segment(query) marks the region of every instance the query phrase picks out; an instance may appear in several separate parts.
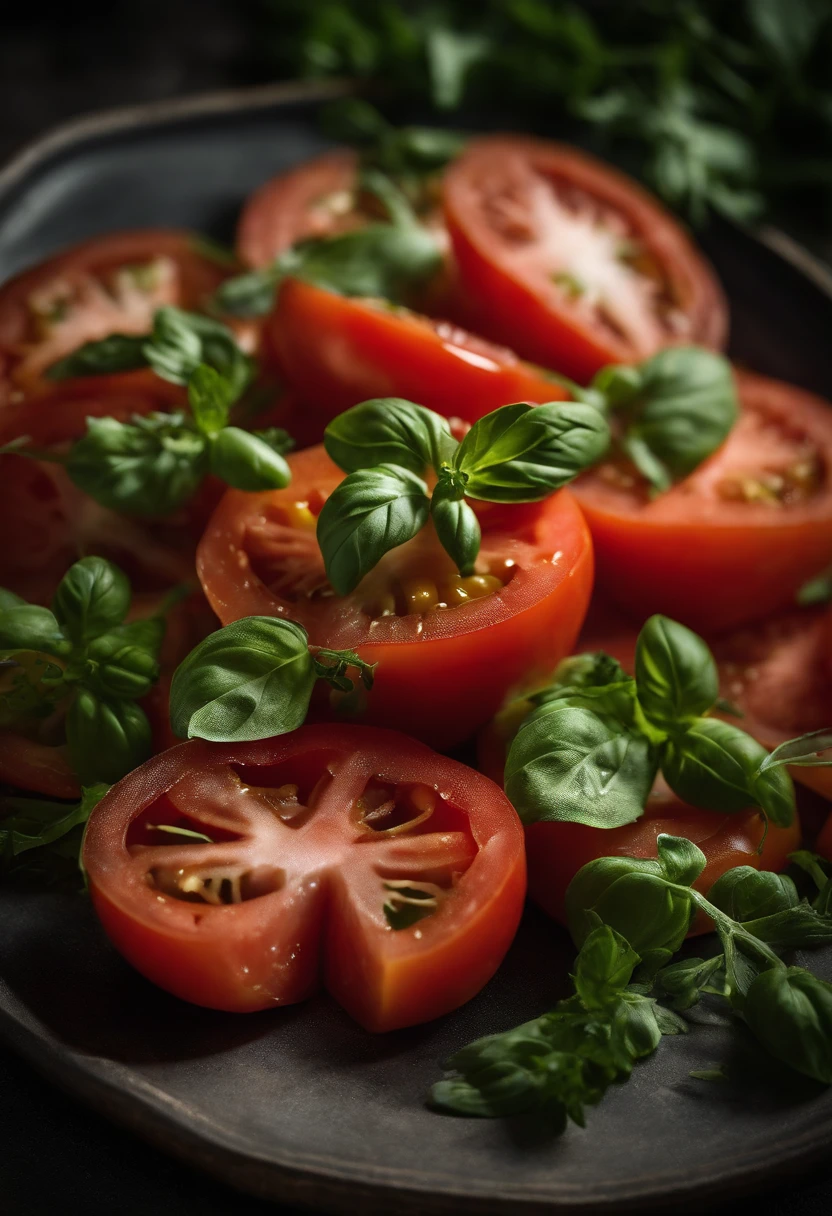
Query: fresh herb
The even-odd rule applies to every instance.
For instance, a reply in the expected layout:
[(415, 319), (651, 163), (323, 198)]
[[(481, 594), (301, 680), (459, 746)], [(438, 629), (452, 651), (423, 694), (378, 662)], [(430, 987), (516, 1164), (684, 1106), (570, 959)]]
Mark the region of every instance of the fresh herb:
[(794, 814), (794, 790), (785, 765), (830, 765), (820, 754), (832, 746), (832, 731), (818, 731), (783, 744), (771, 754), (737, 726), (708, 715), (716, 706), (718, 682), (715, 662), (705, 642), (685, 626), (657, 615), (643, 626), (636, 648), (635, 678), (630, 677), (606, 654), (571, 657), (557, 671), (554, 683), (527, 700), (530, 710), (510, 746), (505, 771), (506, 791), (524, 822), (565, 821), (612, 828), (636, 821), (643, 813), (646, 798), (659, 772), (684, 802), (729, 814), (756, 807), (775, 824), (790, 824)]
[(43, 865), (45, 852), (72, 861), (80, 868), (80, 849), (84, 828), (92, 811), (110, 787), (105, 784), (99, 783), (84, 788), (79, 803), (71, 804), (22, 796), (0, 798), (0, 873), (16, 876)]
[[(606, 420), (594, 405), (582, 402), (560, 402), (534, 407), (524, 404), (506, 405), (476, 422), (460, 444), (451, 437), (447, 421), (423, 407), (398, 399), (378, 399), (364, 402), (340, 415), (326, 430), (323, 442), (329, 454), (348, 474), (326, 501), (318, 520), (317, 535), (329, 579), (338, 594), (349, 594), (385, 553), (413, 538), (432, 515), (440, 541), (463, 574), (472, 572), (480, 547), (480, 529), (466, 498), (495, 502), (537, 502), (567, 483), (602, 454), (610, 443)], [(421, 476), (429, 466), (439, 479), (431, 496)]]
[(392, 179), (408, 196), (420, 199), (424, 191), (425, 179), (445, 168), (463, 149), (466, 137), (460, 133), (443, 128), (412, 126), (397, 127), (386, 119), (377, 108), (362, 98), (353, 97), (334, 102), (322, 112), (322, 124), (327, 134), (334, 139), (354, 145), (359, 149), (362, 167), (379, 170)]
[(315, 680), (322, 679), (338, 691), (351, 691), (354, 685), (346, 670), (354, 667), (365, 689), (372, 689), (374, 667), (350, 651), (310, 650), (306, 631), (296, 623), (278, 618), (257, 616), (245, 618), (223, 627), (198, 644), (174, 673), (170, 697), (171, 726), (180, 738), (199, 738), (223, 742), (251, 741), (290, 732), (304, 722)]
[(0, 659), (9, 666), (10, 677), (0, 697), (0, 718), (11, 729), (28, 729), (36, 719), (62, 714), (72, 763), (83, 785), (115, 782), (148, 757), (152, 748), (149, 722), (136, 701), (148, 693), (159, 676), (158, 654), (164, 634), (164, 621), (160, 617), (125, 624), (130, 604), (130, 586), (123, 572), (101, 557), (87, 557), (73, 565), (59, 584), (50, 609), (27, 604), (5, 592), (0, 610)]
[(797, 603), (802, 606), (809, 606), (829, 603), (832, 599), (832, 571), (826, 571), (805, 583), (799, 590), (797, 596)]

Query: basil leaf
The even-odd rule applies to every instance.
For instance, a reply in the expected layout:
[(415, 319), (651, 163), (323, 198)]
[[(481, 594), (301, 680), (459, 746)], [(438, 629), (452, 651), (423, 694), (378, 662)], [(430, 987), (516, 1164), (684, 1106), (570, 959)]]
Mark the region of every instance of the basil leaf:
[(760, 766), (767, 753), (764, 748), (738, 727), (718, 719), (701, 718), (696, 720), (681, 734), (672, 736), (663, 747), (661, 762), (662, 773), (673, 791), (687, 803), (730, 814), (758, 805), (775, 824), (786, 826), (792, 821), (794, 814), (794, 788), (784, 768), (773, 768), (761, 773)]
[[(672, 481), (686, 476), (722, 445), (739, 416), (737, 396), (730, 364), (721, 356), (697, 347), (668, 347), (644, 362), (636, 370), (639, 374), (629, 393), (619, 392), (614, 405), (625, 411), (625, 446), (646, 478), (660, 491), (668, 489)], [(592, 386), (603, 391), (614, 369), (607, 369), (596, 378)]]
[(609, 445), (609, 426), (601, 411), (581, 402), (553, 402), (534, 407), (521, 403), (501, 407), (475, 422), (455, 453), (452, 466), (465, 478), (465, 496), (492, 502), (522, 502), (537, 501), (566, 484), (605, 453)]
[(228, 383), (232, 402), (236, 401), (251, 381), (254, 369), (252, 360), (241, 350), (232, 331), (220, 322), (199, 314), (187, 312), (172, 306), (166, 306), (157, 310), (151, 335), (145, 344), (145, 355), (158, 376), (175, 384), (186, 385), (200, 364), (207, 364), (217, 371)]
[(822, 759), (817, 754), (832, 748), (832, 729), (821, 729), (782, 743), (764, 758), (760, 766), (760, 771), (765, 772), (780, 765), (820, 767), (832, 766), (832, 758)]
[(668, 881), (681, 885), (692, 886), (704, 869), (707, 861), (705, 854), (693, 842), (682, 837), (676, 837), (663, 833), (657, 837), (657, 851), (659, 863)]
[(201, 362), (195, 369), (188, 381), (188, 400), (198, 431), (210, 438), (214, 438), (227, 424), (231, 405), (233, 401), (233, 386), (213, 368)]
[(425, 483), (407, 469), (394, 465), (382, 465), (377, 468), (358, 470), (347, 475), (328, 498), (318, 518), (317, 537), (330, 583), (339, 595), (348, 595), (386, 553), (413, 538), (427, 522), (430, 504)]
[(52, 609), (64, 632), (76, 645), (80, 645), (124, 621), (130, 606), (131, 596), (130, 583), (121, 570), (110, 562), (98, 556), (90, 556), (77, 561), (62, 578), (53, 598)]
[(156, 615), (120, 625), (108, 632), (107, 637), (112, 638), (119, 638), (124, 645), (137, 647), (153, 658), (158, 660), (160, 652), (165, 636), (167, 625), (164, 615), (160, 613)]
[(635, 672), (639, 703), (649, 721), (660, 728), (668, 729), (706, 712), (714, 705), (718, 695), (718, 674), (716, 664), (708, 647), (703, 640), (686, 627), (664, 616), (654, 615), (646, 623), (639, 634), (635, 658)]
[(587, 1008), (601, 1008), (618, 998), (630, 982), (634, 970), (640, 959), (627, 940), (604, 923), (595, 929), (585, 939), (576, 958), (573, 978), (577, 994)]
[(284, 270), (279, 258), (272, 266), (248, 272), (226, 280), (217, 290), (214, 296), (214, 304), (221, 311), (235, 317), (250, 318), (268, 315), (273, 307), (276, 289), (284, 275)]
[(473, 574), (481, 542), (481, 528), (475, 512), (463, 498), (458, 497), (455, 488), (440, 480), (431, 497), (430, 511), (438, 539), (457, 567), (461, 576)]
[(624, 937), (640, 957), (651, 951), (664, 950), (677, 951), (686, 937), (695, 909), (691, 897), (668, 884), (657, 862), (632, 858), (612, 857), (596, 859), (580, 869), (567, 889), (565, 900), (568, 926), (576, 945), (580, 945), (599, 919)]
[(703, 992), (711, 990), (723, 966), (723, 959), (720, 954), (708, 959), (690, 958), (681, 960), (661, 969), (655, 976), (655, 984), (656, 990), (662, 1000), (668, 1000), (673, 1009), (683, 1011), (698, 1003)]
[(744, 922), (766, 917), (798, 905), (799, 897), (794, 883), (788, 876), (760, 870), (750, 866), (737, 866), (727, 871), (712, 885), (707, 894), (708, 901), (736, 921)]
[(160, 668), (156, 658), (144, 648), (126, 641), (117, 630), (95, 638), (86, 648), (83, 679), (84, 686), (101, 696), (119, 699), (136, 699), (146, 695), (159, 678)]
[(832, 943), (832, 916), (820, 912), (807, 903), (803, 902), (794, 906), (742, 923), (742, 929), (757, 938), (781, 949), (810, 949), (822, 947)]
[(299, 624), (276, 618), (258, 616), (241, 619), (209, 635), (187, 657), (174, 673), (170, 697), (171, 726), (181, 738), (197, 737), (220, 742), (242, 742), (266, 738), (296, 729), (305, 719), (316, 677), (305, 631)]
[(11, 608), (25, 605), (26, 601), (21, 597), (6, 588), (0, 588), (0, 614)]
[(647, 738), (627, 731), (619, 723), (582, 708), (557, 705), (540, 717), (532, 716), (523, 725), (509, 748), (505, 772), (505, 790), (523, 822), (575, 822), (602, 828), (618, 827), (640, 818), (657, 771), (657, 762)]
[(56, 361), (45, 370), (45, 377), (52, 381), (60, 381), (75, 377), (105, 375), (135, 370), (148, 366), (148, 360), (144, 351), (147, 335), (112, 334), (103, 339), (85, 343), (67, 356)]
[(70, 647), (53, 613), (44, 607), (22, 603), (0, 611), (0, 650), (26, 650), (42, 652), (57, 656), (63, 656), (69, 653)]
[(829, 603), (832, 599), (832, 571), (828, 570), (803, 584), (796, 595), (797, 603), (802, 606), (808, 606)]
[(827, 1085), (832, 1084), (832, 986), (802, 968), (782, 966), (765, 971), (754, 980), (748, 990), (743, 1010), (744, 1017), (754, 1035), (770, 1054), (795, 1070)]
[(283, 488), (291, 481), (291, 469), (283, 456), (261, 437), (236, 427), (224, 427), (212, 442), (210, 449), (210, 459), (211, 471), (228, 485), (236, 489), (251, 492), (259, 492)]
[(153, 753), (150, 725), (142, 709), (135, 702), (101, 697), (82, 687), (78, 692), (67, 713), (66, 730), (71, 762), (83, 785), (91, 785), (99, 782), (114, 783), (145, 761)]
[(92, 811), (110, 787), (102, 782), (83, 788), (81, 800), (75, 805), (25, 797), (5, 800), (3, 809), (6, 813), (0, 819), (0, 855), (16, 857), (37, 848), (46, 847), (65, 836), (75, 828), (86, 823)]
[(406, 304), (417, 290), (428, 283), (442, 267), (443, 254), (433, 235), (419, 224), (373, 223), (331, 238), (304, 243), (303, 247), (296, 247), (297, 263), (290, 272), (296, 277), (342, 295), (385, 299), (397, 304)]
[(127, 425), (112, 418), (90, 418), (86, 435), (73, 446), (67, 462), (67, 471), (73, 483), (103, 506), (118, 512), (149, 516), (163, 516), (174, 512), (195, 493), (208, 470), (206, 439), (188, 426), (183, 414), (152, 414)]
[(324, 433), (324, 446), (332, 461), (346, 472), (375, 467), (381, 464), (395, 464), (421, 476), (428, 465), (438, 473), (443, 463), (451, 459), (458, 445), (451, 435), (448, 421), (425, 407), (399, 398), (383, 398), (366, 401), (342, 413), (329, 423)]

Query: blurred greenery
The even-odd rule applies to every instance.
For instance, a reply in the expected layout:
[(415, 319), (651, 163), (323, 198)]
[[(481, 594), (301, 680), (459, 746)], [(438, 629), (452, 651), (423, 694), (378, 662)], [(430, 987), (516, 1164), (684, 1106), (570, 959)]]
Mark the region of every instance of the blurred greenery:
[(498, 116), (500, 121), (556, 133), (566, 125), (636, 172), (671, 204), (699, 222), (710, 208), (737, 220), (750, 220), (783, 201), (805, 205), (828, 217), (832, 195), (832, 0), (586, 0), (442, 0), (421, 4), (390, 0), (261, 0), (268, 18), (265, 34), (280, 75), (307, 77), (348, 76), (375, 83), (392, 102), (423, 104), (442, 114)]

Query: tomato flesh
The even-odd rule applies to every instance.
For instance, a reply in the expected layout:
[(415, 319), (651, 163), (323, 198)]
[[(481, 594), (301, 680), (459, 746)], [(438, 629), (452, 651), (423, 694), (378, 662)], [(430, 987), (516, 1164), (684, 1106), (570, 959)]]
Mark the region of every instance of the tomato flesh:
[(727, 332), (727, 307), (714, 274), (674, 220), (657, 202), (629, 179), (574, 148), (516, 136), (494, 136), (473, 140), (445, 174), (442, 188), (445, 217), (465, 293), (476, 309), (476, 328), (498, 341), (506, 342), (525, 357), (585, 382), (605, 364), (637, 361), (679, 340), (721, 349)]
[[(328, 587), (314, 531), (314, 512), (344, 476), (319, 447), (291, 455), (292, 484), (285, 490), (255, 496), (228, 491), (214, 514), (197, 551), (197, 570), (209, 602), (223, 623), (258, 614), (290, 618), (304, 625), (314, 646), (355, 649), (365, 661), (378, 663), (373, 690), (349, 705), (360, 720), (397, 727), (444, 749), (462, 741), (497, 710), (510, 689), (531, 677), (545, 678), (574, 643), (589, 600), (592, 577), (592, 553), (585, 524), (567, 490), (538, 504), (504, 507), (481, 504), (482, 545), (478, 569), (502, 572), (500, 589), (447, 608), (437, 608), (436, 593), (455, 572), (431, 528), (386, 556), (349, 597), (336, 597)], [(396, 612), (397, 588), (412, 589), (412, 611)], [(338, 695), (317, 705), (317, 713), (338, 713)], [(429, 603), (414, 591), (427, 588)]]
[[(307, 726), (289, 736), (243, 745), (184, 744), (151, 761), (116, 785), (91, 816), (83, 853), (94, 905), (115, 947), (148, 978), (187, 1001), (239, 1013), (302, 1001), (322, 986), (368, 1030), (384, 1031), (433, 1019), (470, 999), (494, 973), (517, 930), (525, 889), (522, 829), (502, 791), (478, 774), (393, 732), (351, 727)], [(405, 928), (395, 916), (420, 904), (430, 912)], [(166, 825), (200, 833), (210, 841), (163, 832)]]

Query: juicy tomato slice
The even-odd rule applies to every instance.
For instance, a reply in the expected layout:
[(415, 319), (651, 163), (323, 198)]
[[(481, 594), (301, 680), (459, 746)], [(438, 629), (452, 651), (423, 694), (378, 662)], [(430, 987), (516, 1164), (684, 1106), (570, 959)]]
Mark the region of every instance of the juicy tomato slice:
[[(657, 835), (664, 833), (685, 837), (698, 845), (707, 858), (705, 869), (694, 885), (703, 893), (728, 869), (741, 865), (780, 872), (788, 863), (788, 854), (800, 846), (800, 826), (797, 817), (789, 827), (769, 826), (761, 855), (757, 852), (764, 833), (764, 822), (758, 811), (751, 810), (728, 816), (686, 805), (674, 796), (660, 780), (652, 792), (643, 817), (632, 824), (617, 828), (601, 829), (578, 824), (556, 823), (538, 823), (525, 828), (530, 897), (547, 913), (561, 923), (566, 923), (564, 900), (567, 887), (580, 868), (598, 857), (613, 856), (657, 858)], [(706, 932), (712, 927), (708, 918), (699, 915), (693, 924), (690, 935)]]
[(563, 399), (569, 394), (542, 371), (521, 361), (510, 351), (479, 339), (449, 322), (433, 320), (381, 301), (347, 298), (298, 280), (287, 280), (280, 290), (277, 309), (266, 326), (265, 342), (273, 348), (281, 369), (323, 425), (337, 414), (363, 400), (393, 395), (416, 401), (444, 415), (458, 417), (470, 422), (503, 405), (518, 401), (538, 403)]
[(742, 415), (723, 446), (694, 473), (651, 501), (646, 485), (630, 466), (608, 461), (580, 477), (572, 488), (593, 531), (600, 590), (640, 620), (658, 611), (704, 632), (728, 629), (789, 607), (802, 583), (827, 567), (832, 549), (832, 409), (827, 403), (795, 387), (747, 373), (737, 373)]
[[(43, 374), (50, 365), (87, 342), (101, 339), (114, 333), (141, 334), (150, 331), (155, 310), (165, 304), (200, 310), (230, 271), (200, 251), (198, 239), (185, 231), (150, 229), (115, 233), (79, 244), (8, 281), (0, 290), (0, 405), (55, 389)], [(92, 388), (99, 378), (83, 378), (86, 389)]]
[[(292, 483), (286, 490), (254, 495), (229, 490), (213, 515), (197, 552), (197, 570), (208, 600), (223, 623), (259, 613), (300, 621), (315, 646), (355, 649), (366, 661), (379, 663), (372, 692), (351, 709), (365, 721), (394, 726), (443, 748), (461, 741), (494, 714), (508, 692), (525, 678), (544, 678), (573, 645), (588, 603), (592, 578), (592, 551), (583, 517), (566, 490), (539, 504), (512, 506), (477, 505), (483, 536), (477, 578), (461, 580), (430, 528), (386, 556), (349, 597), (336, 597), (328, 585), (315, 535), (316, 513), (344, 475), (318, 446), (290, 456)], [(336, 704), (319, 707), (320, 712), (337, 712)]]
[[(502, 792), (483, 776), (394, 732), (347, 726), (308, 726), (284, 737), (239, 746), (187, 742), (148, 762), (115, 786), (90, 817), (83, 854), (94, 905), (113, 944), (146, 977), (185, 1000), (219, 1009), (243, 1012), (299, 1002), (323, 987), (368, 1030), (384, 1031), (420, 1023), (449, 1012), (474, 996), (495, 972), (517, 929), (525, 892), (523, 837), (517, 817)], [(203, 839), (172, 834), (165, 826), (200, 833)]]
[(81, 794), (81, 786), (69, 760), (66, 747), (50, 745), (30, 739), (16, 732), (4, 730), (0, 732), (0, 784), (40, 794), (47, 798), (64, 799), (78, 799)]
[(637, 361), (676, 341), (722, 349), (727, 335), (727, 306), (715, 275), (673, 218), (633, 181), (572, 147), (515, 136), (494, 136), (474, 140), (444, 174), (443, 187), (445, 217), (462, 284), (470, 301), (478, 302), (477, 328), (490, 337), (510, 345), (523, 356), (585, 382), (606, 364)]

